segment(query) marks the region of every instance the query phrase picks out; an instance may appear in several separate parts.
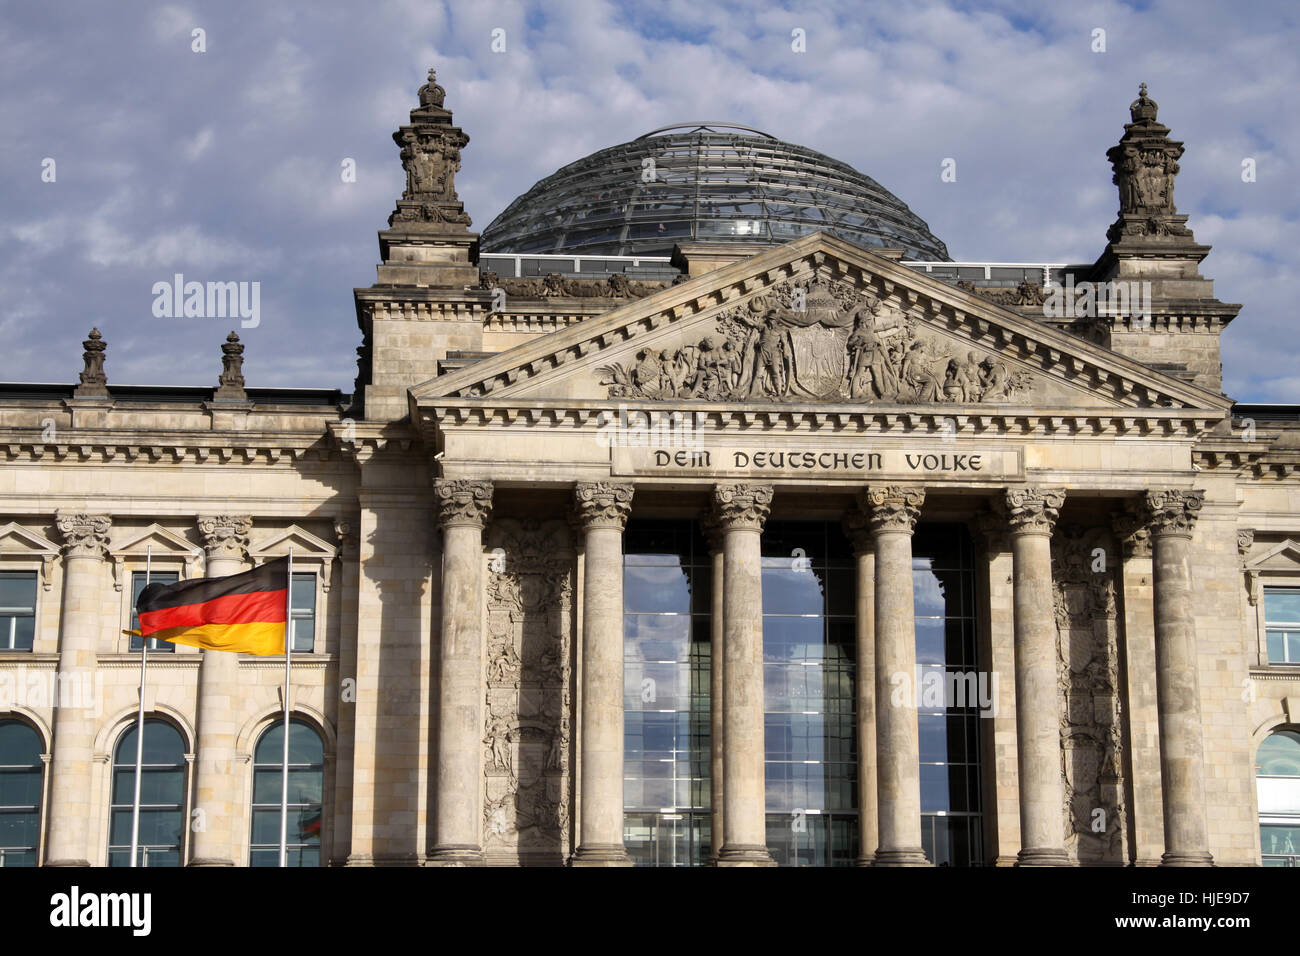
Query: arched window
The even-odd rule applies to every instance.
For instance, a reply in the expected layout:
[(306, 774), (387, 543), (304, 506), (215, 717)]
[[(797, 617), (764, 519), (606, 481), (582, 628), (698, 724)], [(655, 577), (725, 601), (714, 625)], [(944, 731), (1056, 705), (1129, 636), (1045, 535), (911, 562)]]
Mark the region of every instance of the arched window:
[[(179, 867), (182, 862), (186, 766), (184, 741), (180, 733), (166, 719), (145, 719), (141, 774), (138, 866)], [(137, 728), (134, 722), (122, 734), (114, 751), (111, 817), (108, 856), (108, 866), (127, 867), (130, 863), (137, 748)]]
[[(324, 747), (319, 733), (305, 721), (293, 719), (290, 727), (287, 849), (289, 866), (315, 867), (320, 865)], [(279, 866), (284, 723), (278, 719), (261, 735), (255, 749), (250, 866)]]
[(1300, 866), (1300, 731), (1284, 729), (1273, 733), (1260, 744), (1256, 761), (1257, 785), (1260, 816), (1262, 862), (1264, 866)]
[(43, 769), (41, 738), (31, 727), (17, 720), (0, 720), (0, 866), (35, 866), (37, 861)]

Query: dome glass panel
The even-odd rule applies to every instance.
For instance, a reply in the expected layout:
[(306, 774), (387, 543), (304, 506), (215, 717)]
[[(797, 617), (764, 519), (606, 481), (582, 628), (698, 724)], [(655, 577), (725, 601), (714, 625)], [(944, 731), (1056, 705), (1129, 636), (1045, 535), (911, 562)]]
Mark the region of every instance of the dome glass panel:
[(696, 241), (780, 244), (821, 230), (867, 248), (902, 248), (908, 260), (950, 261), (945, 244), (897, 197), (848, 165), (817, 152), (741, 126), (708, 123), (669, 127), (597, 152), (563, 167), (514, 200), (481, 234), (480, 247), (483, 253), (669, 256), (674, 245)]

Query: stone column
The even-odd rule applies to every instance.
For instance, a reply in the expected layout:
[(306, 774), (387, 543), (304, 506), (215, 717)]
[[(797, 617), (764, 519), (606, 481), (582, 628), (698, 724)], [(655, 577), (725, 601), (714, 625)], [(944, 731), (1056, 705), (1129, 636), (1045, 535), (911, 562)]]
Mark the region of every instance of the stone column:
[(1051, 571), (1051, 534), (1065, 496), (1065, 491), (1032, 487), (1006, 489), (1005, 503), (1012, 543), (1017, 743), (1020, 795), (1021, 846), (1016, 865), (1067, 866), (1071, 864), (1064, 848), (1064, 794), (1062, 776), (1056, 634)]
[(738, 483), (717, 485), (714, 489), (714, 514), (723, 534), (724, 571), (723, 584), (723, 645), (724, 665), (723, 714), (725, 743), (723, 763), (724, 837), (717, 866), (775, 866), (766, 844), (764, 687), (761, 570), (761, 531), (769, 513), (774, 490), (768, 485)]
[(877, 793), (875, 709), (875, 558), (869, 520), (861, 511), (855, 510), (846, 516), (843, 523), (845, 533), (852, 543), (856, 565), (856, 623), (855, 636), (856, 658), (856, 726), (858, 765), (859, 837), (860, 846), (856, 866), (871, 866), (878, 844), (879, 828), (877, 808)]
[(1153, 553), (1156, 686), (1159, 717), (1165, 848), (1162, 866), (1211, 866), (1213, 861), (1210, 853), (1205, 801), (1204, 768), (1195, 628), (1191, 610), (1191, 579), (1189, 555), (1192, 531), (1205, 497), (1201, 491), (1162, 490), (1146, 492), (1144, 504), (1149, 522)]
[(483, 670), (483, 627), (481, 602), (483, 590), (483, 530), (492, 510), (493, 485), (489, 480), (439, 479), (434, 482), (443, 537), (441, 627), (435, 839), (428, 861), (433, 865), (472, 865), (484, 862), (481, 845), (483, 776), (482, 761), (484, 679)]
[(985, 714), (981, 720), (981, 746), (985, 747), (984, 778), (982, 789), (985, 827), (990, 837), (994, 866), (1014, 866), (1020, 847), (1020, 798), (1015, 690), (1015, 664), (1013, 559), (1006, 517), (1000, 508), (976, 513), (975, 524), (981, 545), (976, 557), (978, 605), (984, 609), (980, 630), (979, 656), (996, 692), (992, 715)]
[[(915, 615), (912, 570), (912, 535), (926, 494), (923, 489), (900, 486), (878, 486), (865, 489), (860, 496), (860, 508), (867, 517), (873, 540), (874, 562), (875, 700), (879, 702), (876, 712), (878, 846), (874, 856), (874, 866), (928, 866), (921, 843), (921, 815), (918, 726), (915, 689), (916, 659)], [(908, 691), (900, 701), (895, 692), (901, 679)]]
[(584, 536), (583, 615), (582, 619), (581, 798), (580, 840), (572, 861), (573, 866), (617, 866), (630, 865), (623, 839), (624, 717), (623, 535), (635, 488), (629, 483), (601, 482), (578, 482), (574, 490), (575, 516)]
[(711, 754), (710, 777), (711, 843), (710, 862), (716, 865), (724, 840), (725, 814), (725, 772), (724, 768), (725, 738), (724, 708), (725, 686), (724, 634), (725, 610), (723, 581), (725, 573), (724, 534), (711, 512), (701, 518), (702, 529), (707, 541), (712, 564), (710, 629), (711, 637), (710, 664), (710, 682)]
[[(242, 793), (235, 770), (235, 751), (240, 713), (236, 703), (242, 694), (239, 685), (239, 654), (204, 649), (200, 666), (197, 713), (198, 744), (196, 758), (195, 809), (200, 811), (201, 826), (194, 830), (190, 866), (235, 866), (235, 846), (242, 841), (234, 830), (234, 822), (245, 818), (235, 801)], [(252, 519), (245, 515), (200, 516), (198, 523), (206, 554), (206, 577), (213, 578), (236, 574), (242, 571), (247, 558)]]
[(99, 633), (103, 619), (101, 608), (104, 558), (107, 553), (111, 517), (102, 515), (58, 514), (55, 523), (64, 540), (63, 585), (57, 686), (59, 693), (54, 709), (53, 747), (45, 859), (46, 866), (89, 866), (94, 852), (90, 845), (91, 822), (97, 808), (92, 805), (92, 755), (97, 724), (95, 702), (83, 700), (72, 689), (85, 686), (87, 693), (94, 695)]

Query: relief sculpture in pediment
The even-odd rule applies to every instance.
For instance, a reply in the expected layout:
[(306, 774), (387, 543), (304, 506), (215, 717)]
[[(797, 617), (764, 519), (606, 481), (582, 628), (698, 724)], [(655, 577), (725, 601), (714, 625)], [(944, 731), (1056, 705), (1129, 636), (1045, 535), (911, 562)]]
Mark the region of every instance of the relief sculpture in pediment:
[(778, 401), (802, 399), (902, 403), (973, 403), (1005, 400), (1032, 387), (1032, 373), (1016, 370), (993, 355), (955, 349), (951, 341), (931, 334), (894, 304), (846, 286), (818, 279), (807, 289), (788, 282), (717, 315), (714, 333), (672, 349), (640, 349), (631, 363), (602, 365), (598, 370), (611, 398), (694, 399), (725, 401)]

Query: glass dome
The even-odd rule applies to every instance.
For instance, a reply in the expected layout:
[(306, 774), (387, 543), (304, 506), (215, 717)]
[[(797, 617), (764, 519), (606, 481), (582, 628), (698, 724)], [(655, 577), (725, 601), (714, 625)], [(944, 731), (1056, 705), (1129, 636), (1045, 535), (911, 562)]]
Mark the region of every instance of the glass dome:
[(903, 248), (906, 260), (949, 261), (946, 245), (929, 232), (928, 225), (881, 185), (842, 162), (751, 128), (721, 123), (694, 123), (657, 129), (630, 142), (606, 148), (559, 169), (513, 201), (481, 234), (480, 248), (483, 253), (582, 254), (668, 256), (675, 244), (692, 242), (780, 244), (820, 230), (865, 247)]

